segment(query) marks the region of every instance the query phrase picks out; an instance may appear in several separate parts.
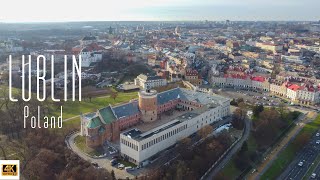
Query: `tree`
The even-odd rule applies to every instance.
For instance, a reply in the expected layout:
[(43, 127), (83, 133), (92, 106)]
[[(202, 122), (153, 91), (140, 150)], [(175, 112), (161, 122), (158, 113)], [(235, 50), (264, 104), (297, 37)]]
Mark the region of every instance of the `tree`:
[(253, 115), (254, 117), (258, 117), (259, 116), (259, 112), (260, 113), (264, 110), (264, 106), (262, 105), (257, 105), (255, 106), (254, 106), (252, 110), (253, 110)]
[(279, 105), (279, 109), (278, 107), (281, 117), (283, 118), (285, 113), (287, 110), (285, 103), (281, 102)]
[(207, 125), (205, 126), (198, 131), (198, 135), (202, 138), (206, 138), (208, 135), (212, 133), (213, 129), (214, 128), (210, 125)]
[(238, 106), (238, 104), (236, 100), (235, 99), (232, 99), (231, 103), (230, 101), (230, 105), (237, 106)]
[(293, 143), (295, 146), (297, 148), (305, 146), (310, 139), (310, 136), (307, 135), (309, 134), (303, 133), (300, 135), (298, 135), (296, 139)]
[(113, 169), (111, 172), (111, 174), (112, 180), (116, 180), (115, 174)]
[(186, 166), (185, 162), (181, 161), (179, 161), (176, 167), (176, 178), (174, 179), (180, 180), (184, 180), (186, 175), (188, 171), (187, 164)]
[(233, 113), (232, 119), (232, 123), (233, 127), (239, 130), (242, 130), (244, 127), (244, 121), (246, 117), (246, 113), (243, 109), (239, 108), (237, 108)]
[(89, 98), (90, 103), (92, 98), (92, 92), (96, 89), (92, 86), (86, 86), (81, 89), (82, 91), (82, 96), (85, 98), (83, 99)]
[(239, 152), (242, 154), (248, 151), (248, 145), (246, 141), (245, 140)]
[(110, 97), (114, 99), (115, 100), (118, 96), (118, 92), (111, 92), (111, 93)]

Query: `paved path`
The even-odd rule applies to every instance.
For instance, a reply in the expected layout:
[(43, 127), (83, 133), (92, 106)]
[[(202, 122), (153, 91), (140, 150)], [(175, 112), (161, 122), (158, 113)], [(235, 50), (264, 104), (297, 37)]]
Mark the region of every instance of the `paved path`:
[(306, 123), (310, 121), (310, 119), (315, 118), (317, 114), (315, 113), (313, 114), (309, 112), (308, 116), (311, 115), (311, 118), (309, 116), (309, 118), (305, 116), (301, 115), (297, 121), (296, 120), (297, 125), (287, 134), (277, 146), (273, 149), (262, 163), (260, 163), (255, 172), (248, 175), (247, 178), (249, 180), (254, 180), (259, 179), (262, 174), (264, 174), (267, 169), (271, 166), (273, 162), (277, 157), (282, 150), (286, 147), (291, 140), (295, 138), (298, 133), (299, 133)]
[(218, 165), (214, 168), (212, 170), (204, 179), (210, 180), (213, 179), (216, 174), (228, 163), (234, 154), (238, 152), (238, 151), (242, 146), (242, 145), (248, 138), (250, 133), (251, 127), (251, 120), (247, 119), (245, 121), (245, 126), (243, 135), (238, 143), (229, 151)]
[(73, 152), (86, 161), (93, 163), (97, 163), (100, 167), (107, 169), (110, 173), (113, 169), (115, 173), (117, 179), (121, 178), (122, 179), (126, 179), (126, 177), (129, 177), (130, 179), (134, 179), (135, 175), (131, 174), (130, 174), (124, 170), (120, 170), (116, 168), (111, 166), (110, 162), (110, 158), (105, 157), (101, 158), (94, 158), (90, 157), (84, 153), (75, 145), (74, 140), (78, 135), (81, 135), (78, 133), (76, 133), (66, 138), (66, 142), (68, 146), (69, 147), (70, 147)]

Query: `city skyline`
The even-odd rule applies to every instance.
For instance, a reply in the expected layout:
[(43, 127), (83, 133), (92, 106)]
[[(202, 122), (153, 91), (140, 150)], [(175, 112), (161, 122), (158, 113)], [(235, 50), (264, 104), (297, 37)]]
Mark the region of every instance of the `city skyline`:
[(44, 2), (38, 0), (22, 1), (15, 0), (11, 1), (6, 1), (0, 8), (0, 22), (57, 22), (80, 21), (194, 21), (201, 20), (220, 21), (228, 19), (235, 21), (239, 20), (248, 21), (319, 21), (320, 15), (317, 10), (320, 5), (320, 1), (312, 0), (300, 1), (296, 0), (270, 1), (263, 1), (245, 0), (240, 2), (232, 0), (217, 0), (213, 1), (201, 0), (196, 2), (189, 0), (153, 0), (149, 1), (143, 0), (136, 1), (124, 0), (119, 0), (113, 3), (107, 2), (102, 2), (98, 0), (92, 0), (89, 5), (88, 2), (70, 1), (66, 2), (61, 0)]

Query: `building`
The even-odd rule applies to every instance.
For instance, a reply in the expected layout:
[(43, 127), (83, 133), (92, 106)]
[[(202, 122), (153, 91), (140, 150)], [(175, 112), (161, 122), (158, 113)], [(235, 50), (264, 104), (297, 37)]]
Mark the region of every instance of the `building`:
[[(115, 106), (110, 105), (95, 112), (84, 115), (81, 115), (81, 135), (86, 137), (86, 144), (90, 147), (96, 147), (101, 145), (107, 141), (115, 141), (120, 139), (120, 132), (141, 123), (147, 123), (156, 121), (160, 118), (162, 113), (175, 109), (189, 111), (197, 115), (196, 117), (207, 117), (198, 122), (197, 129), (198, 129), (205, 125), (213, 122), (219, 120), (219, 118), (229, 115), (229, 105), (230, 100), (219, 96), (215, 96), (190, 90), (179, 88), (177, 88), (158, 93), (154, 90), (143, 90), (139, 92), (139, 100), (133, 100), (127, 103), (121, 105)], [(126, 152), (125, 147), (123, 150), (123, 155), (126, 154), (130, 157), (130, 152)]]
[(258, 42), (255, 44), (257, 48), (258, 47), (259, 47), (264, 50), (273, 52), (274, 53), (281, 52), (283, 49), (283, 45), (280, 45), (272, 43)]
[(234, 74), (230, 75), (231, 74), (226, 74), (223, 76), (212, 76), (211, 79), (212, 83), (217, 86), (222, 87), (233, 87), (238, 89), (253, 90), (269, 92), (270, 91), (270, 87), (269, 78), (268, 78), (261, 76), (248, 75), (244, 74), (242, 75), (238, 74)]
[(81, 63), (82, 67), (89, 67), (91, 64), (92, 63), (100, 62), (102, 59), (102, 53), (104, 50), (104, 48), (94, 43), (92, 43), (83, 48), (79, 54), (80, 56), (81, 54), (82, 61)]
[(202, 79), (198, 72), (197, 71), (197, 70), (192, 69), (188, 69), (187, 71), (186, 69), (185, 80), (186, 80), (193, 84), (194, 85), (201, 86), (202, 84)]
[(151, 89), (156, 87), (165, 86), (167, 85), (167, 81), (166, 79), (159, 76), (153, 76), (141, 74), (136, 77), (138, 78), (135, 78), (134, 82), (136, 86), (139, 86), (144, 89)]
[(290, 63), (303, 64), (304, 61), (299, 57), (301, 56), (291, 56), (293, 55), (289, 56), (282, 55), (281, 57), (284, 62)]
[(280, 80), (272, 79), (270, 83), (270, 91), (271, 93), (279, 96), (286, 97), (287, 91), (287, 87), (285, 82)]
[(97, 37), (93, 36), (89, 35), (91, 36), (87, 36), (83, 37), (80, 41), (80, 44), (83, 46), (89, 45), (89, 44), (97, 42)]
[(124, 130), (135, 125), (139, 122), (141, 118), (141, 114), (138, 107), (138, 101), (134, 100), (133, 101), (117, 106), (112, 106), (110, 105), (104, 108), (100, 109), (95, 112), (84, 115), (81, 115), (81, 135), (86, 137), (86, 142), (87, 146), (92, 147), (96, 147), (103, 144), (106, 141), (114, 141), (119, 139), (120, 131)]
[[(139, 101), (147, 98), (147, 110), (140, 109), (142, 113), (142, 117), (146, 116), (144, 120), (145, 122), (154, 120), (156, 114), (160, 114), (174, 108), (180, 108), (186, 111), (186, 113), (174, 118), (169, 122), (146, 132), (143, 132), (136, 128), (127, 131), (120, 134), (120, 140), (121, 156), (134, 163), (140, 165), (151, 157), (165, 149), (173, 145), (182, 139), (189, 136), (194, 133), (195, 133), (204, 126), (220, 120), (224, 117), (229, 115), (230, 111), (230, 100), (219, 96), (180, 88), (177, 88), (157, 94), (153, 91), (149, 92), (141, 91), (142, 95), (139, 93)], [(157, 106), (153, 106), (152, 104), (157, 104)]]

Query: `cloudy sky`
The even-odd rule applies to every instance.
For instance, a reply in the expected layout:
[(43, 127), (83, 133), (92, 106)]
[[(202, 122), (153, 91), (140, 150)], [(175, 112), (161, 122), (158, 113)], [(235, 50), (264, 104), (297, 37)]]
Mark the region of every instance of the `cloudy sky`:
[(320, 20), (320, 0), (85, 0), (5, 0), (0, 7), (0, 21), (5, 22), (45, 22), (74, 21), (113, 21), (136, 20), (224, 20), (228, 19), (233, 20)]

